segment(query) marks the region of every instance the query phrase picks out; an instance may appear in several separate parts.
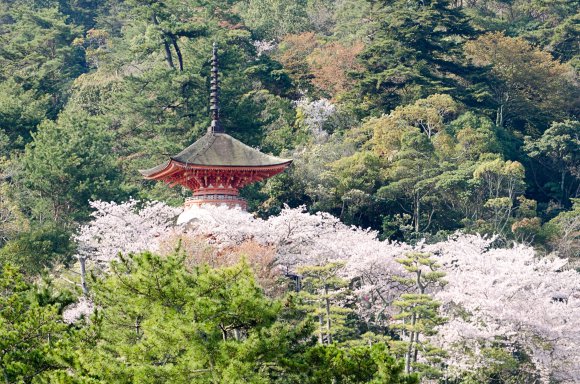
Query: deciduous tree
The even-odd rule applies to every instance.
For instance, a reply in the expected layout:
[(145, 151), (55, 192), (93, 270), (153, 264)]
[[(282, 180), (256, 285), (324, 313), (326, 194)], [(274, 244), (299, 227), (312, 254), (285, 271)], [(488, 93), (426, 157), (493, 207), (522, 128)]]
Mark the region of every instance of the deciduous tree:
[(497, 110), (496, 125), (501, 126), (507, 123), (511, 126), (520, 129), (524, 129), (526, 123), (531, 125), (537, 130), (543, 131), (552, 120), (564, 117), (575, 108), (574, 89), (574, 71), (569, 65), (563, 64), (553, 58), (549, 53), (533, 47), (523, 39), (508, 37), (500, 32), (493, 32), (482, 36), (466, 45), (466, 52), (475, 64), (481, 66), (490, 66), (491, 71), (497, 80), (492, 86)]

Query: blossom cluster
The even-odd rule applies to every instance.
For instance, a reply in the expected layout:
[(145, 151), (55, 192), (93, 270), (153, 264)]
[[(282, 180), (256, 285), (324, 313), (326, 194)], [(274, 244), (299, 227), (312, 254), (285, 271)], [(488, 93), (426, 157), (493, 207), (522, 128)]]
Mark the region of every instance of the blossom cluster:
[[(573, 270), (561, 270), (568, 260), (556, 258), (539, 258), (531, 247), (519, 245), (508, 248), (495, 248), (491, 246), (493, 240), (474, 235), (456, 235), (446, 241), (424, 247), (437, 255), (446, 272), (447, 286), (434, 296), (444, 304), (445, 314), (451, 319), (439, 331), (437, 341), (450, 352), (454, 367), (464, 368), (487, 364), (477, 352), (479, 348), (491, 346), (492, 341), (507, 346), (524, 346), (538, 370), (542, 380), (547, 383), (553, 381), (574, 383), (580, 378), (580, 331), (580, 274)], [(469, 350), (472, 354), (465, 354), (464, 350)]]
[(163, 236), (173, 227), (175, 219), (182, 209), (174, 208), (160, 202), (142, 202), (132, 199), (124, 203), (94, 201), (89, 203), (94, 210), (92, 214), (93, 219), (90, 224), (82, 226), (74, 238), (78, 245), (78, 257), (87, 257), (90, 261), (100, 264), (105, 264), (117, 257), (119, 253), (134, 253), (147, 250), (154, 251), (158, 250), (158, 241)]
[(457, 234), (440, 243), (411, 245), (379, 240), (375, 231), (347, 226), (331, 214), (320, 212), (311, 215), (304, 207), (282, 209), (280, 214), (263, 220), (241, 210), (209, 206), (202, 209), (187, 211), (181, 215), (180, 224), (175, 224), (178, 210), (158, 202), (142, 204), (133, 200), (122, 204), (94, 202), (94, 220), (82, 228), (76, 239), (82, 254), (96, 263), (107, 262), (120, 253), (158, 250), (160, 241), (182, 237), (203, 239), (218, 249), (230, 249), (248, 242), (273, 250), (274, 267), (283, 273), (295, 273), (298, 268), (338, 261), (345, 265), (339, 273), (350, 281), (357, 299), (356, 308), (360, 319), (387, 327), (394, 310), (392, 304), (404, 291), (399, 282), (406, 270), (396, 260), (413, 251), (431, 253), (445, 273), (446, 286), (430, 292), (441, 304), (441, 314), (449, 319), (430, 340), (448, 351), (449, 375), (459, 375), (465, 370), (487, 364), (480, 351), (484, 348), (499, 344), (508, 349), (521, 348), (530, 356), (543, 382), (554, 380), (565, 384), (580, 381), (580, 369), (577, 362), (580, 350), (580, 275), (576, 271), (563, 268), (567, 260), (539, 258), (531, 247), (518, 245), (508, 248), (493, 247), (494, 239), (475, 235)]
[(332, 102), (327, 99), (321, 99), (312, 101), (307, 98), (302, 98), (296, 102), (296, 106), (302, 116), (304, 124), (313, 136), (318, 142), (322, 142), (328, 138), (328, 134), (324, 129), (325, 124), (336, 114), (336, 107)]

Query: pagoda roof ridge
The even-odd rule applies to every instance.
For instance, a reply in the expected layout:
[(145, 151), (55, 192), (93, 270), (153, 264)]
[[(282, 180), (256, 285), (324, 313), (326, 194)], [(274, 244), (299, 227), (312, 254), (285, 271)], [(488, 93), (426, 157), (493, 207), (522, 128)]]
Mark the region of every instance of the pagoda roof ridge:
[(288, 165), (292, 162), (292, 159), (285, 159), (263, 153), (258, 150), (247, 145), (225, 133), (219, 132), (208, 132), (198, 140), (174, 156), (171, 156), (169, 160), (155, 167), (139, 171), (146, 177), (152, 177), (168, 168), (172, 162), (176, 162), (184, 166), (199, 167), (235, 167), (250, 168), (254, 167), (258, 168)]

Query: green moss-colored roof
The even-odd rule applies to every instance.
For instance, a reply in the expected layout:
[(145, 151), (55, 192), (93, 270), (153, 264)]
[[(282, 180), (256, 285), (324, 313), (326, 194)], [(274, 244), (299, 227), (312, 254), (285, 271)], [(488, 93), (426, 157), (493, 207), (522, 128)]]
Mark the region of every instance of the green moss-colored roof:
[[(170, 157), (170, 159), (184, 164), (206, 166), (258, 167), (272, 166), (290, 163), (292, 159), (284, 159), (262, 153), (258, 150), (248, 146), (227, 134), (221, 133), (210, 132), (192, 144), (176, 155)], [(139, 171), (145, 176), (151, 176), (161, 171), (166, 168), (169, 162), (166, 162), (153, 168)]]

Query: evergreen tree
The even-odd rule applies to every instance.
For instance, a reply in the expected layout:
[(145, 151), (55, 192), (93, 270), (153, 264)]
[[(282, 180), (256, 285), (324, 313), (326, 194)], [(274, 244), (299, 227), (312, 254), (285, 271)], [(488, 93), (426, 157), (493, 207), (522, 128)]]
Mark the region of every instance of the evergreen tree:
[(237, 357), (246, 354), (256, 359), (260, 352), (254, 349), (264, 347), (253, 335), (263, 328), (271, 325), (279, 309), (278, 303), (265, 298), (254, 280), (248, 267), (244, 265), (214, 270), (200, 266), (188, 271), (184, 268), (182, 257), (173, 255), (165, 258), (147, 253), (137, 256), (125, 257), (111, 265), (112, 274), (103, 280), (93, 284), (94, 300), (99, 309), (90, 328), (99, 336), (84, 345), (77, 354), (80, 365), (77, 374), (98, 377), (105, 382), (180, 383), (228, 382), (227, 377), (231, 377), (233, 382), (241, 382), (245, 379), (262, 383), (264, 374), (255, 369), (259, 361)]
[(240, 1), (240, 10), (245, 23), (253, 30), (255, 35), (258, 40), (263, 40), (278, 39), (287, 34), (298, 33), (306, 30), (309, 26), (307, 7), (308, 1), (304, 0), (289, 1), (281, 0), (248, 0), (244, 1)]
[(548, 235), (548, 241), (550, 248), (558, 252), (559, 257), (575, 257), (577, 261), (580, 256), (580, 198), (572, 199), (572, 210), (562, 212), (554, 218), (544, 225), (544, 230)]
[(362, 70), (354, 74), (358, 82), (358, 88), (352, 97), (363, 104), (357, 107), (361, 112), (366, 111), (376, 114), (387, 112), (398, 105), (407, 104), (434, 93), (447, 93), (459, 99), (472, 104), (485, 96), (477, 79), (478, 71), (466, 63), (463, 53), (463, 42), (475, 35), (474, 29), (469, 25), (468, 20), (459, 8), (451, 7), (448, 0), (382, 0), (370, 2), (375, 5), (372, 12), (374, 25), (370, 42), (360, 56)]
[(474, 65), (490, 68), (490, 85), (496, 110), (496, 125), (501, 126), (505, 125), (517, 130), (532, 132), (544, 132), (551, 120), (562, 119), (578, 111), (578, 87), (575, 73), (571, 66), (554, 59), (550, 53), (536, 48), (521, 38), (506, 37), (503, 33), (495, 32), (486, 34), (466, 44), (466, 52)]
[(64, 368), (59, 356), (67, 328), (60, 315), (58, 305), (52, 305), (43, 302), (35, 286), (25, 282), (22, 275), (13, 267), (6, 265), (0, 271), (0, 378), (7, 384), (14, 383), (51, 382), (46, 381), (46, 377), (56, 370)]
[[(436, 327), (445, 323), (445, 319), (438, 314), (440, 303), (431, 297), (430, 292), (433, 288), (442, 287), (446, 283), (443, 279), (445, 273), (437, 270), (441, 268), (429, 254), (425, 253), (413, 252), (398, 260), (403, 266), (410, 276), (398, 279), (402, 283), (411, 288), (412, 293), (402, 294), (399, 300), (392, 304), (401, 311), (393, 318), (399, 322), (393, 326), (401, 331), (405, 360), (405, 373), (420, 372), (426, 375), (436, 375), (438, 372), (436, 367), (432, 366), (433, 363), (437, 364), (444, 353), (443, 351), (431, 345), (428, 341), (424, 340), (425, 336), (430, 336), (436, 333)], [(428, 360), (430, 364), (418, 363), (419, 353), (424, 360)]]
[(558, 177), (554, 177), (554, 172), (543, 172), (542, 178), (547, 178), (542, 189), (564, 206), (568, 205), (568, 198), (575, 198), (580, 196), (580, 122), (577, 120), (567, 120), (563, 122), (555, 122), (538, 138), (534, 140), (530, 137), (527, 137), (524, 149), (530, 157), (534, 158), (544, 167), (555, 172)]
[[(53, 5), (46, 5), (42, 2), (19, 1), (0, 3), (0, 76), (0, 81), (12, 87), (6, 96), (16, 97), (22, 104), (23, 112), (19, 113), (23, 118), (15, 126), (3, 124), (4, 114), (9, 116), (15, 112), (3, 109), (11, 106), (11, 103), (0, 102), (0, 128), (12, 131), (16, 128), (23, 128), (23, 131), (15, 132), (15, 137), (20, 136), (29, 138), (28, 130), (34, 129), (34, 123), (45, 114), (54, 119), (66, 103), (71, 82), (85, 71), (84, 54), (70, 43), (82, 32), (76, 25), (67, 22), (67, 18)], [(40, 112), (38, 108), (44, 108), (44, 113)]]
[[(244, 264), (215, 269), (199, 265), (185, 267), (183, 255), (158, 256), (149, 253), (124, 257), (111, 265), (111, 274), (92, 284), (96, 312), (78, 334), (78, 346), (70, 365), (70, 377), (80, 381), (135, 383), (278, 383), (282, 384), (342, 382), (355, 383), (378, 382), (390, 384), (416, 383), (416, 376), (404, 376), (402, 362), (393, 358), (384, 344), (349, 349), (317, 344), (312, 334), (314, 328), (310, 317), (296, 304), (294, 296), (289, 296), (282, 301), (268, 299), (257, 285), (249, 268)], [(76, 325), (83, 327), (82, 321)]]
[(301, 292), (301, 297), (309, 304), (307, 308), (317, 320), (318, 324), (318, 340), (320, 344), (332, 345), (340, 331), (344, 332), (348, 330), (344, 324), (346, 315), (349, 311), (340, 307), (335, 303), (346, 295), (345, 288), (348, 287), (348, 282), (338, 276), (338, 272), (344, 265), (336, 262), (321, 266), (314, 266), (302, 267), (298, 271), (302, 276), (302, 282), (303, 288)]
[(414, 384), (419, 383), (419, 378), (416, 374), (408, 375), (404, 374), (404, 362), (394, 358), (384, 343), (377, 343), (370, 345), (351, 347), (340, 347), (336, 345), (318, 346), (307, 351), (306, 361), (312, 363), (313, 368), (302, 382), (311, 384), (344, 383), (397, 384)]
[(19, 268), (27, 276), (35, 276), (39, 275), (47, 269), (63, 263), (68, 263), (71, 259), (74, 247), (70, 238), (70, 232), (52, 222), (44, 225), (32, 225), (32, 228), (28, 228), (18, 233), (0, 249), (0, 268), (4, 265), (10, 264)]
[(57, 122), (45, 121), (34, 136), (34, 141), (27, 145), (22, 161), (24, 166), (18, 177), (26, 184), (27, 190), (22, 191), (21, 201), (32, 209), (31, 215), (40, 223), (52, 220), (59, 223), (70, 223), (71, 219), (82, 219), (88, 216), (88, 200), (109, 199), (114, 196), (122, 196), (119, 181), (119, 173), (114, 155), (111, 151), (113, 139), (107, 128), (106, 121), (98, 117), (92, 117), (81, 110), (71, 109), (60, 114)]

